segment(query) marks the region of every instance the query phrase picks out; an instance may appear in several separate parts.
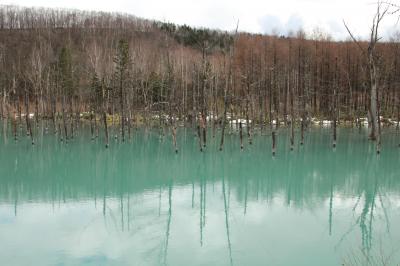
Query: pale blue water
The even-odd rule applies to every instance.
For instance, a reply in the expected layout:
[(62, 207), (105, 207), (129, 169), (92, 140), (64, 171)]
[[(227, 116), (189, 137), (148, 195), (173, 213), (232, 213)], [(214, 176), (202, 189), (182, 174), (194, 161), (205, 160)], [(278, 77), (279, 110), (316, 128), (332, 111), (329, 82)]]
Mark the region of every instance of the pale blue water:
[(25, 135), (16, 144), (10, 135), (5, 135), (2, 128), (0, 145), (0, 265), (308, 265), (366, 265), (367, 257), (373, 266), (379, 257), (390, 258), (389, 265), (397, 265), (400, 261), (400, 160), (399, 137), (394, 129), (384, 131), (381, 156), (376, 156), (374, 145), (366, 140), (365, 134), (351, 129), (340, 129), (337, 150), (331, 148), (331, 132), (326, 129), (313, 129), (307, 133), (304, 147), (297, 144), (291, 153), (286, 129), (279, 130), (277, 156), (272, 157), (270, 135), (254, 134), (254, 144), (240, 151), (238, 134), (227, 135), (224, 152), (218, 151), (220, 131), (215, 139), (209, 136), (206, 152), (200, 153), (193, 130), (180, 128), (178, 132), (179, 154), (174, 154), (170, 135), (160, 140), (157, 130), (136, 130), (131, 141), (123, 144), (112, 139), (109, 149), (105, 149), (102, 139), (90, 142), (90, 131), (84, 131), (68, 144), (60, 143), (57, 137), (50, 134), (39, 137), (33, 147)]

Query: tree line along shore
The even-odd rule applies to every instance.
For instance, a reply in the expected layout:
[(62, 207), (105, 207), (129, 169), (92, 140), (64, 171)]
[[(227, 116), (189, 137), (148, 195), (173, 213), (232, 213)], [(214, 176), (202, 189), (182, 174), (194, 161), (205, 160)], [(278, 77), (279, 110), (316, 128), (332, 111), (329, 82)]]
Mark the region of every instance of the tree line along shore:
[(11, 123), (16, 139), (19, 126), (24, 125), (34, 144), (33, 127), (42, 120), (65, 140), (72, 139), (79, 120), (89, 120), (93, 137), (102, 129), (107, 147), (109, 142), (109, 126), (116, 127), (123, 142), (134, 126), (141, 124), (157, 125), (170, 131), (177, 153), (176, 130), (183, 122), (193, 128), (198, 136), (200, 151), (206, 144), (207, 126), (221, 130), (219, 149), (223, 149), (225, 129), (230, 124), (235, 124), (240, 134), (240, 142), (243, 149), (243, 133), (251, 141), (254, 127), (270, 129), (273, 146), (276, 141), (276, 127), (287, 126), (291, 132), (291, 144), (294, 145), (295, 127), (303, 143), (305, 129), (313, 123), (331, 124), (334, 147), (336, 143), (336, 128), (338, 123), (346, 121), (355, 126), (370, 125), (369, 139), (377, 142), (377, 152), (380, 152), (381, 124), (400, 124), (400, 43), (398, 34), (385, 41), (379, 39), (378, 27), (386, 12), (378, 6), (370, 39), (358, 42), (349, 30), (349, 41), (336, 41), (320, 31), (308, 36), (301, 30), (284, 37), (240, 32), (239, 21), (230, 32), (142, 19), (128, 14), (7, 6), (0, 6), (0, 116)]

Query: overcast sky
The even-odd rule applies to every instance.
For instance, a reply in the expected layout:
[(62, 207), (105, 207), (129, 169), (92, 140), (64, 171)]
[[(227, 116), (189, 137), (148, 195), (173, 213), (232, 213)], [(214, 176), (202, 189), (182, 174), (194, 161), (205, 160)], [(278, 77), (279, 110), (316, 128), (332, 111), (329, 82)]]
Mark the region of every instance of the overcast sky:
[[(338, 39), (345, 39), (348, 35), (343, 25), (344, 19), (356, 36), (366, 38), (376, 6), (374, 0), (239, 0), (112, 0), (105, 1), (99, 0), (0, 0), (0, 4), (13, 4), (25, 6), (59, 7), (89, 10), (114, 11), (129, 13), (140, 17), (184, 24), (230, 30), (235, 28), (236, 20), (239, 20), (239, 30), (244, 31), (262, 33), (275, 33), (286, 34), (290, 31), (296, 31), (301, 27), (310, 35), (316, 27)], [(396, 20), (393, 16), (387, 18), (381, 28), (381, 35), (386, 36), (400, 28), (400, 24), (396, 25)]]

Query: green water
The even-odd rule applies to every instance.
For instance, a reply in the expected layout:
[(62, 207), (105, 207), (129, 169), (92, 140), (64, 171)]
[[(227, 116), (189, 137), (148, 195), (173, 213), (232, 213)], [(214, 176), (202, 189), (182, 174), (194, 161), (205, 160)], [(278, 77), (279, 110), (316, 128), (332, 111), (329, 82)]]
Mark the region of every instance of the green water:
[(283, 128), (278, 133), (277, 157), (272, 158), (270, 135), (254, 134), (254, 144), (241, 151), (237, 134), (227, 135), (224, 151), (218, 152), (219, 138), (208, 137), (208, 146), (203, 154), (198, 151), (198, 142), (192, 130), (178, 129), (179, 154), (174, 154), (170, 136), (160, 139), (158, 131), (136, 130), (131, 140), (123, 145), (112, 139), (109, 149), (105, 149), (102, 139), (90, 141), (90, 132), (81, 130), (80, 135), (67, 145), (59, 142), (58, 138), (50, 134), (38, 138), (33, 148), (28, 137), (23, 137), (16, 143), (2, 128), (0, 138), (0, 265), (308, 265), (341, 265), (347, 261), (351, 265), (365, 265), (368, 259), (373, 266), (382, 257), (389, 260), (389, 265), (397, 265), (400, 260), (400, 149), (396, 147), (399, 139), (394, 130), (386, 130), (383, 136), (382, 155), (376, 156), (374, 145), (368, 142), (363, 133), (349, 129), (339, 129), (338, 146), (332, 151), (330, 130), (324, 129), (312, 129), (307, 133), (304, 146), (297, 145), (291, 153), (288, 135)]

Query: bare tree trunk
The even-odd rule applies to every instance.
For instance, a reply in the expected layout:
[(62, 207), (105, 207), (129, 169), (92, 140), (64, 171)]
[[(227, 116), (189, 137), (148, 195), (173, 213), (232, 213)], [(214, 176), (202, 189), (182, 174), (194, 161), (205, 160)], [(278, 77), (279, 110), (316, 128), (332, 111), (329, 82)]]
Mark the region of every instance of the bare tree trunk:
[[(247, 100), (246, 107), (246, 119), (247, 133), (249, 144), (252, 145), (252, 141), (251, 124), (249, 118), (249, 100)], [(250, 97), (250, 95), (247, 96)]]
[[(65, 96), (63, 96), (62, 105), (62, 110), (63, 122), (64, 132), (65, 140), (67, 143), (68, 139), (68, 133), (66, 121), (65, 104)], [(60, 133), (61, 135), (61, 132)]]
[(103, 114), (103, 120), (105, 131), (105, 144), (106, 142), (105, 147), (108, 148), (109, 146), (109, 136), (108, 132), (107, 119), (106, 111), (104, 109)]
[(3, 91), (3, 95), (1, 103), (2, 103), (0, 111), (1, 111), (0, 117), (3, 118), (5, 117), (4, 111), (6, 100), (6, 90), (4, 86)]
[(56, 118), (57, 120), (56, 115), (56, 99), (55, 101), (56, 96), (54, 95), (52, 95), (51, 98), (51, 110), (52, 114), (53, 130), (54, 134), (57, 134), (57, 127)]
[(125, 140), (125, 115), (124, 101), (123, 84), (123, 78), (122, 69), (120, 75), (121, 75), (120, 80), (120, 98), (121, 112), (120, 123), (121, 121), (122, 138), (122, 142), (126, 141)]
[(14, 140), (17, 141), (17, 125), (16, 116), (17, 116), (16, 112), (16, 108), (14, 109), (13, 120), (13, 126)]
[(201, 134), (200, 125), (197, 126), (197, 131), (199, 146), (201, 152), (203, 151), (203, 147), (202, 143)]
[(90, 121), (91, 135), (91, 139), (94, 140), (94, 129), (93, 118), (94, 114), (93, 116), (93, 110), (91, 110), (90, 117)]
[(206, 126), (207, 124), (206, 117), (206, 116), (203, 112), (203, 115), (201, 117), (202, 124), (203, 134), (203, 147), (206, 148), (206, 136), (207, 130)]
[[(235, 49), (235, 43), (233, 43), (232, 47), (232, 51), (230, 52), (229, 59), (229, 64), (228, 75), (226, 83), (226, 85), (224, 93), (224, 115), (222, 125), (221, 139), (220, 146), (220, 151), (222, 151), (224, 143), (224, 138), (226, 123), (227, 118), (228, 98), (228, 94), (227, 96), (228, 91), (233, 90), (232, 71), (233, 60)], [(239, 20), (237, 23), (234, 37), (236, 37), (238, 29), (239, 24)], [(231, 111), (231, 115), (233, 115), (232, 113)]]
[(397, 125), (396, 127), (398, 131), (400, 128), (400, 100), (398, 100), (397, 111)]
[(377, 118), (377, 100), (378, 102), (377, 96), (377, 92), (376, 73), (374, 64), (372, 54), (370, 56), (370, 79), (371, 83), (370, 98), (370, 109), (371, 127), (371, 131), (369, 137), (372, 140), (376, 140), (377, 138), (378, 119)]
[(177, 141), (176, 136), (176, 128), (175, 124), (172, 128), (172, 130), (173, 144), (175, 149), (175, 153), (178, 153)]
[(377, 126), (378, 133), (377, 131), (376, 150), (377, 154), (380, 154), (381, 150), (381, 127), (380, 110), (379, 96), (378, 91), (376, 95), (377, 101), (377, 122), (378, 128)]
[(333, 143), (332, 145), (334, 149), (336, 147), (337, 135), (337, 123), (336, 114), (334, 115), (333, 124)]
[(34, 113), (36, 124), (37, 129), (39, 126), (39, 107), (38, 92), (36, 87), (35, 89), (35, 115)]
[(222, 151), (224, 143), (224, 138), (226, 125), (227, 115), (227, 88), (229, 81), (230, 80), (227, 80), (226, 89), (225, 87), (224, 94), (224, 111), (222, 121), (222, 125), (221, 137), (219, 150)]
[(300, 145), (303, 145), (304, 143), (304, 133), (305, 127), (304, 122), (305, 124), (304, 117), (305, 116), (302, 116), (301, 125), (301, 138)]
[(276, 133), (274, 129), (272, 132), (272, 155), (275, 156), (276, 152)]
[(294, 109), (294, 103), (293, 86), (291, 89), (291, 121), (291, 136), (290, 138), (291, 148), (289, 149), (293, 150), (294, 148), (294, 128), (295, 124)]
[(334, 91), (332, 104), (333, 106), (332, 110), (333, 116), (333, 143), (332, 145), (334, 149), (336, 147), (337, 135), (337, 104), (338, 102), (337, 97), (338, 81), (337, 83), (338, 75), (338, 70), (337, 57), (335, 60), (335, 68)]
[(35, 144), (32, 129), (31, 124), (29, 118), (29, 100), (26, 88), (25, 91), (25, 99), (26, 115), (25, 114), (27, 128), (28, 134), (29, 136), (30, 134), (32, 145), (34, 145)]
[(243, 146), (243, 136), (242, 123), (240, 120), (239, 124), (239, 128), (240, 142), (240, 147), (242, 151), (244, 147)]
[[(131, 130), (132, 124), (131, 126), (132, 120), (132, 113), (129, 107), (130, 112), (129, 110), (129, 116), (127, 121), (128, 127), (128, 138), (130, 142), (131, 139)], [(145, 125), (147, 125), (146, 120), (147, 122), (146, 116), (146, 112), (144, 115), (144, 121)]]
[(74, 117), (73, 106), (73, 99), (70, 99), (70, 114), (69, 118), (70, 122), (70, 130), (71, 128), (70, 132), (71, 134), (70, 133), (70, 138), (73, 139), (74, 137), (74, 122), (73, 115)]

